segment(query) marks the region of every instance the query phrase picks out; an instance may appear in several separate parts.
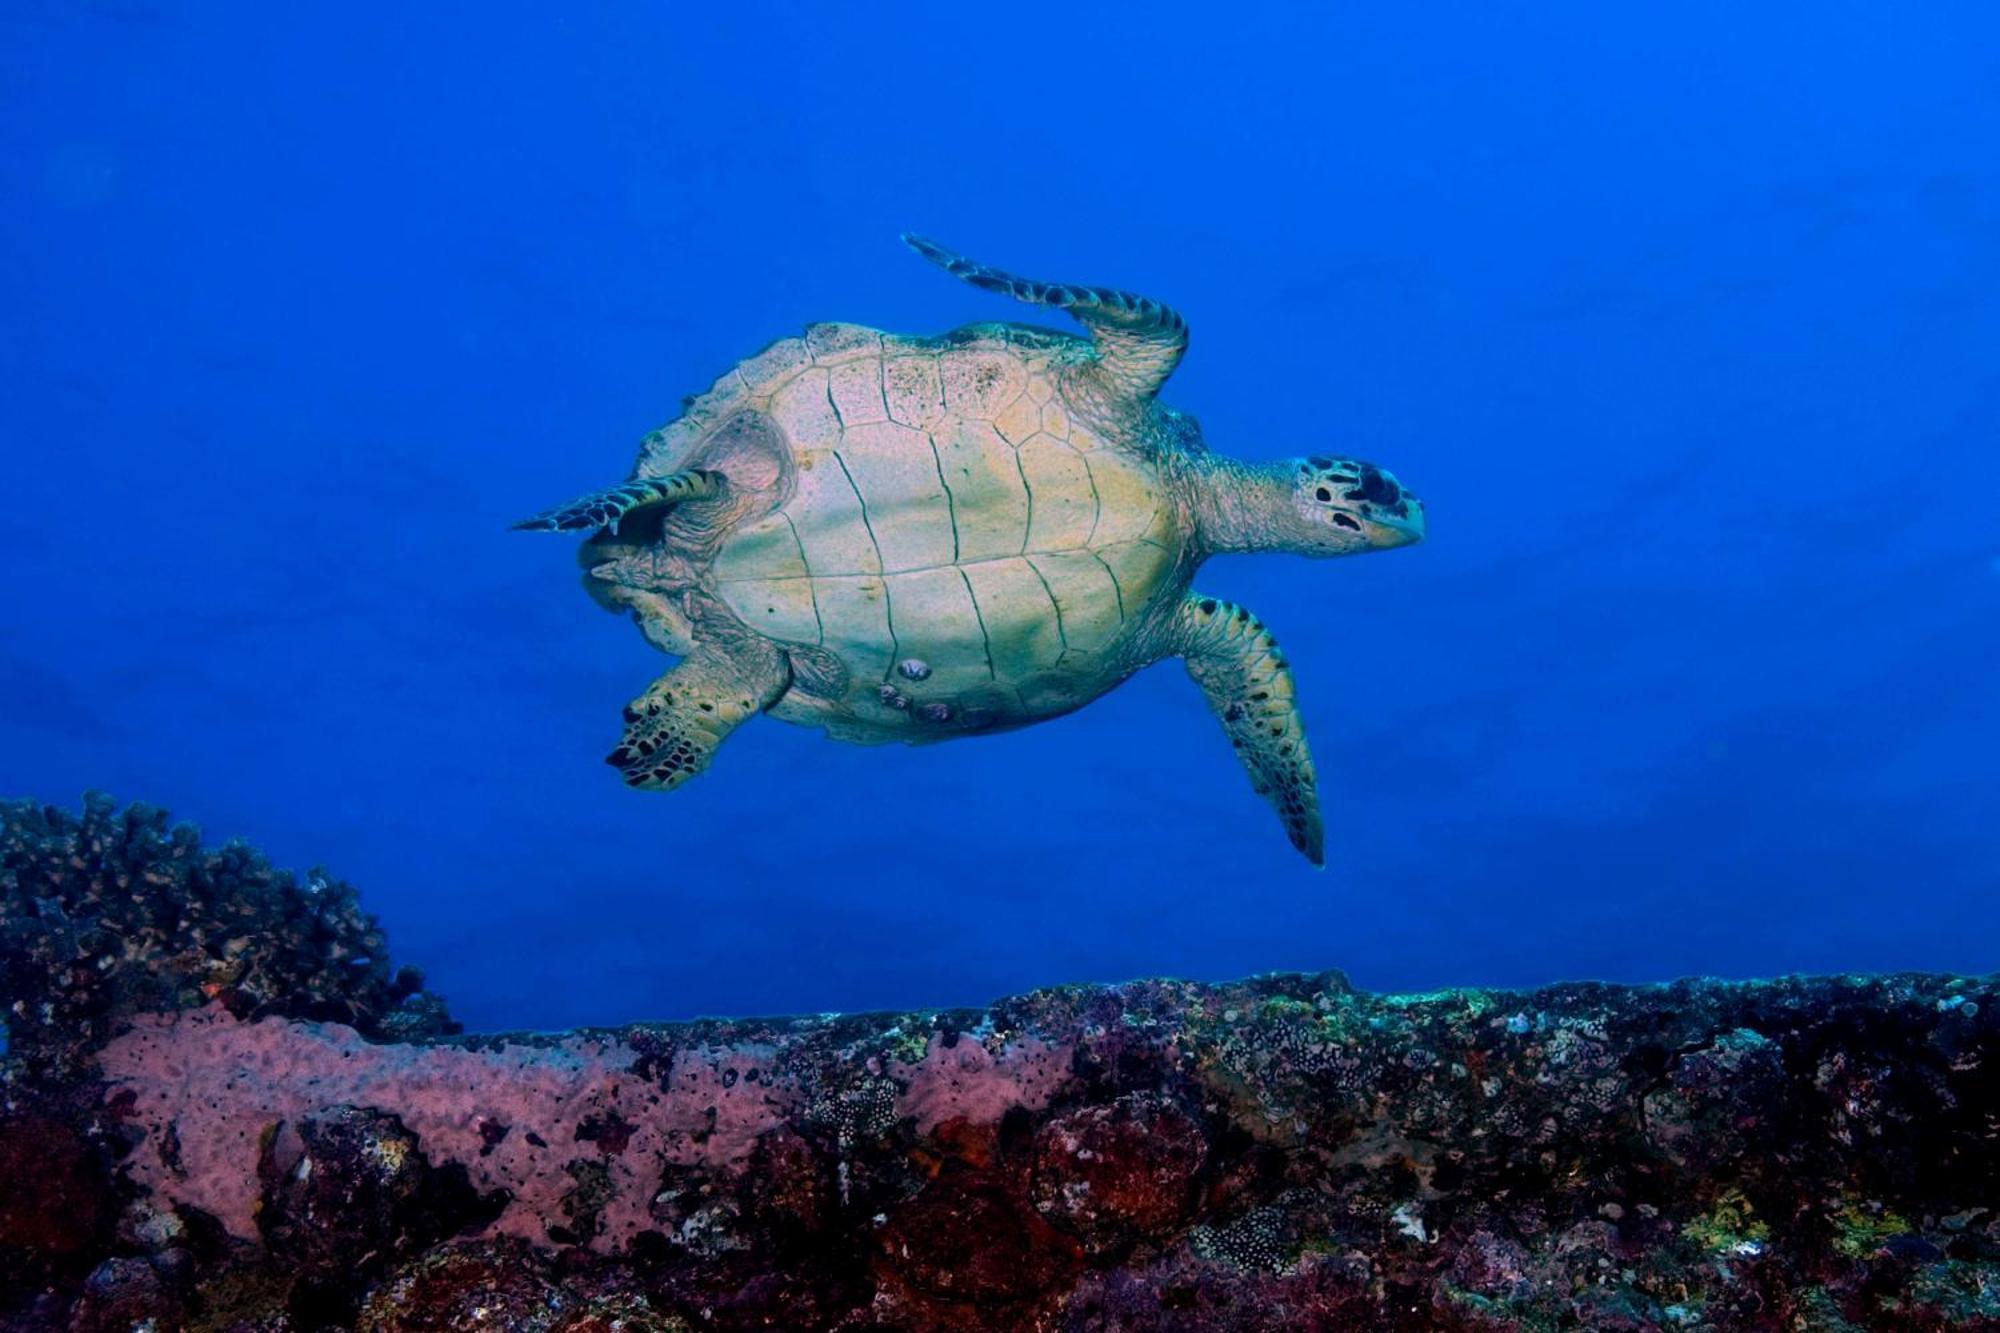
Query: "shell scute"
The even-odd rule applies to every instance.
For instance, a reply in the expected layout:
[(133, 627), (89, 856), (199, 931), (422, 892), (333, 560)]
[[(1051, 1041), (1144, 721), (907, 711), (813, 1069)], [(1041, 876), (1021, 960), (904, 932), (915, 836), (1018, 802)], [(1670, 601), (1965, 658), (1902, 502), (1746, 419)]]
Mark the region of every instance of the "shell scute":
[(968, 562), (1018, 555), (1024, 550), (1029, 516), (1029, 496), (1015, 450), (986, 421), (964, 420), (932, 437), (944, 485), (950, 489), (957, 535), (958, 560)]
[(1030, 676), (1019, 683), (1016, 688), (1023, 706), (1029, 713), (1037, 715), (1060, 712), (1074, 705), (1076, 694), (1074, 677), (1060, 672), (1050, 671)]
[(1112, 446), (1087, 425), (1072, 419), (1069, 424), (1070, 428), (1067, 438), (1068, 444), (1080, 454), (1093, 454), (1109, 450), (1116, 453)]
[(733, 587), (732, 605), (744, 622), (757, 631), (777, 640), (818, 645), (822, 637), (814, 580), (803, 577), (763, 579)]
[(1060, 613), (1061, 637), (1065, 654), (1101, 652), (1111, 646), (1125, 626), (1122, 601), (1108, 568), (1089, 551), (1058, 551), (1037, 553), (1029, 561), (1042, 578)]
[(811, 361), (803, 338), (789, 338), (775, 342), (761, 352), (739, 364), (737, 371), (752, 395), (763, 393)]
[(1143, 600), (1150, 597), (1173, 567), (1174, 554), (1154, 542), (1142, 540), (1100, 545), (1092, 552), (1106, 568), (1117, 587), (1119, 596), (1129, 614), (1137, 611)]
[(940, 357), (939, 366), (945, 404), (951, 413), (988, 422), (1023, 392), (1028, 377), (1020, 357), (1011, 351), (975, 349), (949, 351)]
[(1071, 431), (1071, 420), (1066, 409), (1060, 400), (1052, 400), (1042, 406), (1040, 414), (1040, 425), (1043, 432), (1057, 439), (1068, 441)]
[(830, 395), (843, 427), (887, 421), (889, 414), (882, 388), (882, 360), (877, 357), (867, 357), (838, 364), (830, 370)]
[(1026, 558), (1015, 557), (962, 566), (978, 606), (996, 675), (1000, 680), (1017, 681), (1053, 666), (1062, 656), (1064, 646), (1058, 610), (1042, 577)]
[(848, 427), (842, 434), (839, 453), (864, 504), (868, 523), (880, 553), (882, 567), (890, 572), (951, 564), (957, 557), (951, 498), (940, 483), (939, 463), (927, 434), (914, 428), (884, 421)]
[(892, 598), (885, 580), (879, 575), (818, 577), (810, 581), (817, 602), (824, 646), (834, 651), (858, 680), (867, 681), (885, 678), (898, 658), (892, 626)]
[(815, 367), (804, 370), (774, 393), (768, 410), (772, 420), (792, 443), (834, 440), (840, 429), (840, 422), (829, 396), (829, 375), (826, 370)]
[(1099, 547), (1160, 535), (1166, 516), (1164, 499), (1151, 479), (1115, 455), (1094, 452), (1086, 457), (1098, 502), (1098, 516), (1091, 542)]
[(805, 578), (811, 574), (800, 542), (790, 519), (785, 514), (776, 514), (740, 525), (717, 554), (714, 567), (715, 577), (725, 583), (753, 580)]
[(936, 357), (925, 354), (889, 357), (883, 361), (883, 388), (891, 421), (921, 429), (927, 429), (941, 422), (945, 415), (942, 385)]
[(917, 698), (953, 696), (971, 688), (990, 685), (995, 674), (986, 654), (984, 629), (966, 577), (954, 566), (893, 574), (888, 581), (898, 627), (898, 644), (907, 659), (923, 663), (922, 685), (910, 684), (910, 672), (898, 671), (908, 693)]
[(1090, 470), (1081, 456), (1067, 444), (1038, 433), (1019, 445), (1017, 455), (1023, 481), (1031, 497), (1027, 549), (1032, 552), (1057, 551), (1086, 546), (1095, 528), (1098, 516), (1097, 496)]
[(879, 332), (868, 327), (849, 323), (826, 322), (809, 325), (804, 332), (804, 339), (809, 354), (817, 364), (824, 365), (873, 354), (879, 354), (884, 339)]
[(794, 495), (783, 511), (791, 519), (811, 573), (818, 578), (882, 573), (881, 559), (856, 488), (835, 449), (799, 450)]
[(1024, 391), (994, 417), (993, 424), (1004, 438), (1018, 445), (1041, 431), (1041, 410), (1038, 404)]

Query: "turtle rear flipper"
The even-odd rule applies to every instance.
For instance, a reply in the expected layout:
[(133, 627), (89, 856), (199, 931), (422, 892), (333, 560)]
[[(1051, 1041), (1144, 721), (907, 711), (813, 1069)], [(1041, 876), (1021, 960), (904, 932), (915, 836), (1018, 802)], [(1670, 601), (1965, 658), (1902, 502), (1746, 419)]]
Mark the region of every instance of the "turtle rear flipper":
[(1034, 280), (980, 264), (922, 237), (906, 233), (902, 240), (920, 255), (968, 284), (1031, 304), (1062, 309), (1089, 329), (1098, 358), (1093, 370), (1112, 387), (1135, 398), (1153, 398), (1177, 366), (1188, 344), (1188, 326), (1179, 312), (1157, 300), (1114, 289)]
[(516, 530), (576, 531), (603, 528), (616, 530), (626, 515), (643, 507), (710, 498), (719, 493), (725, 481), (721, 473), (705, 470), (693, 470), (660, 477), (635, 480), (581, 496), (565, 504), (511, 525)]
[(765, 640), (746, 640), (726, 650), (705, 644), (660, 678), (624, 710), (625, 730), (621, 743), (605, 760), (620, 770), (626, 784), (642, 789), (671, 790), (705, 770), (718, 746), (738, 726), (772, 704), (791, 682), (785, 656)]

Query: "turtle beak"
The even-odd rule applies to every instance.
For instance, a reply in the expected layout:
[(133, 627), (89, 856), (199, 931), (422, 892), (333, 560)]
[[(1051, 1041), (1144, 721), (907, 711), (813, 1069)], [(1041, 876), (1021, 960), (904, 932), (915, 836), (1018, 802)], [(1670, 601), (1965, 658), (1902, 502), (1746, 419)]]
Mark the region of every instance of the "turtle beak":
[(1388, 505), (1369, 504), (1361, 515), (1370, 544), (1377, 549), (1390, 549), (1424, 541), (1427, 529), (1425, 512), (1422, 501), (1404, 491), (1396, 503)]
[(1370, 463), (1356, 462), (1358, 475), (1355, 486), (1346, 493), (1348, 500), (1360, 502), (1356, 507), (1371, 545), (1376, 549), (1390, 549), (1423, 541), (1426, 533), (1425, 515), (1421, 501), (1400, 485), (1394, 476)]

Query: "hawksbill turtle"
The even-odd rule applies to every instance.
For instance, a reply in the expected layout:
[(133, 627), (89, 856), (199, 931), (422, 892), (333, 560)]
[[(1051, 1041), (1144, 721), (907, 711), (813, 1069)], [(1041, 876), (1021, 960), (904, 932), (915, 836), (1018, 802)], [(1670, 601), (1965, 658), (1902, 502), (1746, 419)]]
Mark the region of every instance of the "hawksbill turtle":
[(975, 323), (937, 337), (905, 337), (847, 323), (816, 323), (734, 367), (643, 444), (630, 479), (519, 523), (517, 528), (593, 532), (580, 551), (586, 585), (603, 605), (630, 612), (652, 644), (682, 659), (624, 709), (624, 739), (607, 758), (633, 787), (670, 790), (705, 770), (721, 741), (760, 711), (850, 742), (929, 742), (1025, 726), (1079, 709), (1154, 661), (1181, 658), (1297, 850), (1323, 865), (1323, 823), (1291, 671), (1269, 630), (1248, 610), (1191, 588), (1193, 574), (1210, 555), (1267, 550), (1327, 558), (1409, 545), (1425, 535), (1424, 508), (1390, 473), (1365, 462), (1323, 455), (1252, 464), (1209, 452), (1195, 419), (1156, 398), (1189, 342), (1185, 320), (1162, 302), (1106, 288), (1029, 280), (976, 263), (919, 237), (904, 238), (921, 255), (972, 286), (1073, 316), (1088, 337), (1012, 323)]

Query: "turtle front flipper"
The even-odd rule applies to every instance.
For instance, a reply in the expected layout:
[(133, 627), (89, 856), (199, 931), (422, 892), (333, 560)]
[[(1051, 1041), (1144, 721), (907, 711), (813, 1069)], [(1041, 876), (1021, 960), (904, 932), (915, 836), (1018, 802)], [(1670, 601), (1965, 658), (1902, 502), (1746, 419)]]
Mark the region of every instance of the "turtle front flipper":
[(1175, 648), (1226, 731), (1255, 788), (1275, 807), (1294, 846), (1317, 866), (1324, 865), (1324, 837), (1314, 770), (1296, 703), (1292, 675), (1272, 635), (1249, 611), (1228, 602), (1190, 592), (1176, 611), (1171, 634)]
[(605, 760), (620, 770), (627, 785), (643, 789), (671, 790), (705, 770), (718, 746), (738, 726), (775, 702), (791, 681), (784, 654), (763, 640), (749, 640), (723, 648), (704, 646), (661, 677), (624, 710), (625, 730), (621, 743)]
[(510, 525), (517, 530), (569, 531), (610, 528), (615, 531), (626, 515), (645, 506), (710, 498), (718, 494), (725, 480), (718, 472), (695, 470), (654, 478), (639, 479), (581, 496), (563, 505)]
[(1188, 343), (1188, 326), (1179, 312), (1157, 300), (1109, 288), (1037, 281), (979, 264), (922, 237), (906, 234), (903, 241), (919, 254), (969, 284), (1031, 304), (1063, 309), (1089, 329), (1098, 355), (1094, 370), (1115, 389), (1133, 398), (1153, 398), (1181, 360)]

